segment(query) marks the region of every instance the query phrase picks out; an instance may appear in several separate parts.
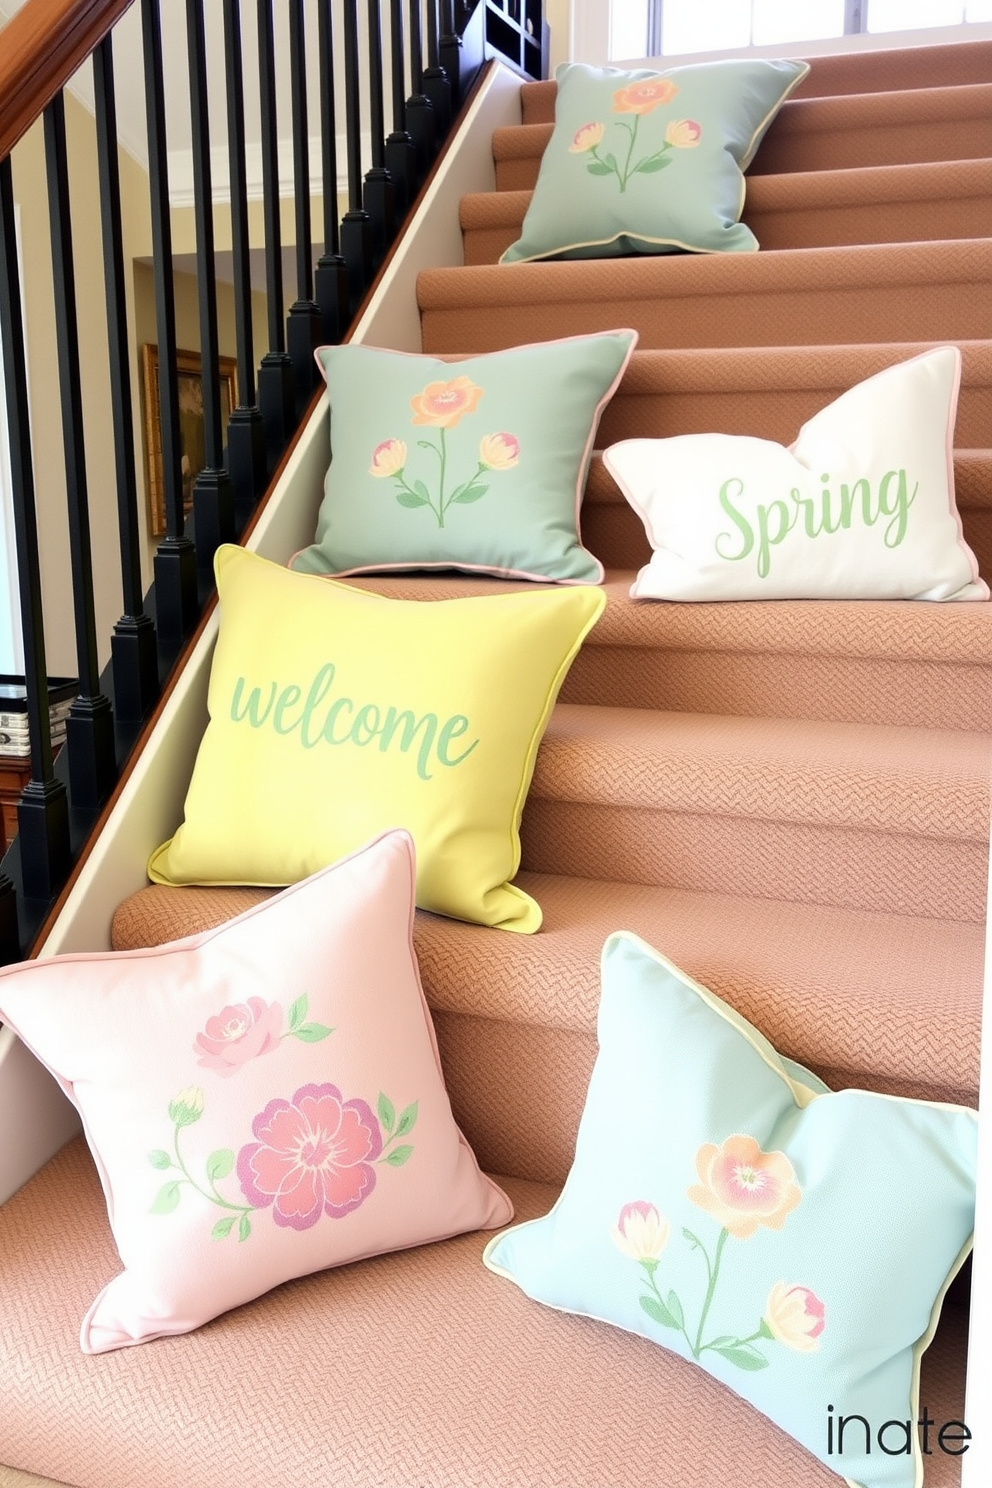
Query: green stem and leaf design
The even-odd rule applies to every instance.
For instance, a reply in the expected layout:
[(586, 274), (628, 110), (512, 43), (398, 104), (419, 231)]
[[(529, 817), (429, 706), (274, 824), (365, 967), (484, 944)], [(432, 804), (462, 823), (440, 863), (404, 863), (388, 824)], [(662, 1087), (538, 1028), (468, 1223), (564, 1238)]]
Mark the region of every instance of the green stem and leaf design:
[(682, 1229), (683, 1236), (702, 1256), (707, 1270), (707, 1286), (694, 1338), (687, 1328), (683, 1304), (673, 1289), (663, 1298), (654, 1279), (660, 1261), (649, 1258), (639, 1261), (650, 1293), (639, 1298), (641, 1309), (657, 1324), (680, 1332), (685, 1339), (693, 1359), (698, 1360), (707, 1351), (715, 1352), (735, 1366), (748, 1371), (756, 1371), (768, 1367), (769, 1361), (755, 1345), (757, 1340), (772, 1340), (774, 1336), (763, 1318), (755, 1332), (742, 1337), (725, 1334), (715, 1335), (704, 1342), (704, 1329), (714, 1299), (724, 1247), (729, 1235), (727, 1228), (721, 1228), (712, 1262), (705, 1246), (698, 1236), (687, 1228)]
[(291, 1004), (288, 1013), (288, 1030), (280, 1036), (280, 1040), (288, 1038), (295, 1038), (305, 1043), (316, 1043), (330, 1036), (334, 1029), (319, 1023), (306, 1021), (308, 1006), (308, 995), (304, 993)]
[(601, 176), (616, 175), (621, 193), (625, 193), (630, 177), (639, 173), (647, 174), (658, 172), (670, 164), (669, 153), (673, 147), (667, 140), (660, 149), (632, 164), (633, 153), (641, 116), (635, 114), (633, 124), (622, 121), (615, 121), (616, 125), (629, 133), (629, 140), (625, 160), (622, 169), (614, 153), (610, 152), (603, 156), (599, 154), (598, 146), (594, 146), (588, 151), (592, 158), (587, 164), (587, 169), (591, 174)]
[(418, 1117), (419, 1102), (415, 1101), (403, 1109), (398, 1118), (393, 1103), (380, 1091), (377, 1104), (377, 1115), (383, 1134), (383, 1149), (377, 1161), (393, 1167), (403, 1166), (412, 1154), (413, 1146), (409, 1144), (393, 1145), (411, 1132)]
[(488, 485), (479, 483), (479, 478), (487, 467), (480, 461), (471, 477), (446, 495), (445, 490), (448, 456), (446, 437), (447, 430), (442, 426), (439, 430), (439, 443), (424, 439), (417, 440), (418, 446), (435, 454), (439, 460), (439, 487), (436, 504), (432, 499), (430, 491), (424, 482), (418, 479), (409, 484), (402, 469), (392, 477), (397, 484), (396, 499), (402, 506), (410, 508), (428, 506), (435, 517), (439, 529), (444, 528), (446, 513), (453, 504), (467, 504), (479, 500), (489, 489)]
[(239, 1241), (245, 1241), (252, 1234), (249, 1216), (254, 1206), (229, 1202), (215, 1186), (233, 1171), (236, 1156), (232, 1149), (218, 1149), (208, 1156), (205, 1163), (206, 1183), (202, 1185), (193, 1177), (180, 1150), (180, 1134), (183, 1129), (196, 1123), (203, 1114), (203, 1091), (197, 1087), (183, 1092), (169, 1103), (169, 1114), (174, 1126), (172, 1155), (162, 1148), (148, 1153), (150, 1164), (160, 1171), (177, 1171), (181, 1176), (167, 1181), (159, 1190), (149, 1212), (159, 1215), (169, 1214), (179, 1206), (182, 1187), (188, 1186), (210, 1203), (228, 1212), (214, 1224), (212, 1239), (225, 1239), (237, 1224)]

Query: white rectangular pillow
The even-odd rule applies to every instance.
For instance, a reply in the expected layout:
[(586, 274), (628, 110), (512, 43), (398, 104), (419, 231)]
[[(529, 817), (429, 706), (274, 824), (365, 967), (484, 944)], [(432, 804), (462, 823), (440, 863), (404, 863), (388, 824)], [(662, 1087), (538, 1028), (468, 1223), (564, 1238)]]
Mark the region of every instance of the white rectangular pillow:
[(964, 538), (954, 496), (952, 443), (961, 365), (960, 350), (946, 345), (897, 364), (854, 386), (804, 424), (791, 449), (763, 439), (714, 433), (622, 441), (605, 451), (604, 463), (644, 523), (654, 554), (631, 588), (632, 597), (690, 601), (777, 599), (877, 599), (988, 600), (990, 591)]

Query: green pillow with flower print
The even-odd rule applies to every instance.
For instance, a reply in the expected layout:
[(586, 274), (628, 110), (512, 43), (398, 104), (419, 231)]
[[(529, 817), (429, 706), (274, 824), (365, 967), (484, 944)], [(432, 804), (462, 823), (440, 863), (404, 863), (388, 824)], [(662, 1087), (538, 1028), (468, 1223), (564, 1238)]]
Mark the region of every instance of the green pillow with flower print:
[(638, 339), (635, 330), (620, 330), (522, 346), (454, 361), (354, 344), (319, 349), (316, 355), (329, 391), (331, 459), (314, 543), (290, 560), (297, 571), (335, 576), (398, 569), (455, 568), (516, 578), (571, 583), (599, 583), (603, 566), (580, 543), (579, 513), (593, 442), (603, 408), (617, 387)]
[[(486, 1265), (538, 1301), (635, 1331), (696, 1364), (742, 1396), (856, 1488), (919, 1488), (923, 1460), (917, 1435), (920, 1360), (936, 1328), (945, 1291), (972, 1248), (978, 1113), (967, 1108), (852, 1089), (834, 1092), (777, 1053), (752, 1025), (637, 937), (622, 931), (608, 938), (603, 953), (598, 1053), (566, 1185), (551, 1213), (495, 1236), (483, 1252)], [(843, 1416), (855, 1421), (837, 1445), (827, 1428)], [(858, 1428), (862, 1419), (871, 1425), (871, 1442)]]
[(745, 172), (777, 110), (810, 70), (808, 62), (752, 58), (700, 63), (660, 72), (628, 71), (566, 63), (558, 67), (555, 127), (541, 163), (538, 179), (519, 238), (500, 258), (506, 264), (550, 257), (591, 258), (637, 253), (753, 251), (759, 246), (751, 230), (739, 221), (745, 200)]

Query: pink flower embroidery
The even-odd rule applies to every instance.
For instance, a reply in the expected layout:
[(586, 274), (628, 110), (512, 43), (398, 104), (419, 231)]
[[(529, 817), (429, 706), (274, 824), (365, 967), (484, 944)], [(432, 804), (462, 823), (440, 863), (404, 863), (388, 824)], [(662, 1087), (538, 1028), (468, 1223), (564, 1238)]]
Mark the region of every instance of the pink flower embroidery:
[(764, 1153), (753, 1137), (746, 1135), (731, 1135), (719, 1146), (704, 1143), (697, 1152), (696, 1165), (702, 1186), (693, 1184), (687, 1191), (689, 1199), (715, 1218), (728, 1233), (738, 1239), (750, 1238), (761, 1225), (777, 1230), (782, 1228), (786, 1217), (800, 1202), (802, 1195), (789, 1159), (781, 1152)]
[(669, 1240), (670, 1224), (659, 1212), (655, 1206), (643, 1201), (635, 1201), (622, 1206), (617, 1224), (611, 1233), (614, 1242), (623, 1253), (638, 1262), (659, 1259)]
[(591, 122), (580, 127), (573, 136), (573, 141), (568, 148), (570, 153), (584, 153), (598, 146), (604, 137), (605, 127), (602, 122)]
[(416, 425), (428, 425), (447, 429), (455, 426), (465, 414), (473, 412), (484, 392), (467, 377), (462, 375), (445, 382), (438, 381), (429, 384), (410, 400), (414, 414), (412, 423)]
[(478, 459), (480, 467), (500, 471), (517, 465), (519, 460), (519, 441), (512, 433), (499, 432), (483, 436), (480, 442)]
[(659, 106), (670, 102), (679, 90), (669, 78), (644, 78), (615, 92), (613, 96), (613, 111), (641, 115), (652, 111)]
[(771, 1287), (763, 1319), (774, 1339), (800, 1352), (812, 1352), (819, 1348), (818, 1340), (825, 1327), (825, 1304), (809, 1289), (798, 1285), (790, 1286), (780, 1280)]
[(344, 1102), (337, 1086), (309, 1084), (297, 1090), (290, 1101), (274, 1098), (252, 1122), (256, 1142), (244, 1145), (237, 1156), (237, 1172), (245, 1198), (255, 1209), (272, 1205), (275, 1224), (303, 1231), (315, 1225), (322, 1212), (337, 1219), (357, 1208), (371, 1193), (377, 1179), (372, 1165), (383, 1149), (379, 1124), (369, 1105), (359, 1097)]
[(698, 145), (702, 132), (701, 127), (697, 122), (687, 119), (670, 121), (665, 132), (665, 141), (674, 148), (682, 149), (693, 148)]
[(199, 1065), (229, 1076), (254, 1057), (270, 1052), (278, 1046), (283, 1017), (279, 1003), (266, 1004), (260, 997), (250, 997), (246, 1003), (225, 1006), (220, 1013), (207, 1019), (205, 1030), (197, 1035), (194, 1047)]
[(392, 438), (382, 442), (375, 447), (372, 456), (372, 463), (368, 473), (377, 477), (390, 477), (402, 471), (407, 461), (407, 447), (403, 440)]

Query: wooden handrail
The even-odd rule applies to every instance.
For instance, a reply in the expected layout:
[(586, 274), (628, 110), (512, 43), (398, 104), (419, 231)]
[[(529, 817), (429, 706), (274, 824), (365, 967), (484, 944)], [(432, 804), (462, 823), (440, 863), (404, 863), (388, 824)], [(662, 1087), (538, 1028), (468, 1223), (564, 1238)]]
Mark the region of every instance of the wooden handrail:
[(28, 0), (0, 31), (0, 159), (4, 159), (86, 58), (91, 54), (134, 0)]

